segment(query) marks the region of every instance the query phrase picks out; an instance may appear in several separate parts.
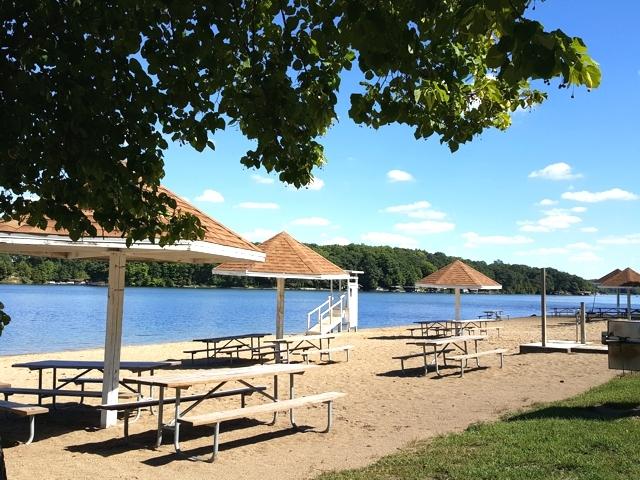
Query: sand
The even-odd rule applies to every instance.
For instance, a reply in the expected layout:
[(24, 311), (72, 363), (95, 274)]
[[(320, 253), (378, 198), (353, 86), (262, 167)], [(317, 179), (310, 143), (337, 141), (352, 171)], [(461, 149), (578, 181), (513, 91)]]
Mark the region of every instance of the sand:
[[(433, 373), (423, 377), (417, 367), (401, 375), (399, 362), (390, 357), (414, 351), (407, 343), (407, 331), (401, 327), (374, 329), (342, 334), (334, 343), (355, 345), (348, 363), (337, 353), (337, 363), (325, 364), (299, 378), (296, 385), (298, 395), (330, 390), (343, 391), (348, 395), (335, 404), (333, 430), (327, 434), (318, 433), (325, 426), (325, 407), (303, 408), (297, 414), (299, 423), (313, 427), (303, 432), (292, 432), (285, 416), (281, 416), (273, 427), (254, 420), (241, 420), (222, 425), (220, 455), (214, 464), (195, 462), (174, 453), (170, 433), (165, 434), (165, 443), (157, 450), (152, 448), (156, 418), (145, 411), (140, 421), (132, 424), (130, 444), (122, 440), (122, 426), (103, 430), (95, 428), (99, 414), (92, 410), (69, 408), (38, 417), (36, 423), (36, 441), (28, 446), (17, 443), (27, 434), (27, 424), (20, 418), (3, 418), (0, 424), (9, 476), (12, 480), (55, 479), (198, 479), (219, 474), (228, 479), (252, 479), (311, 478), (324, 471), (364, 466), (417, 440), (464, 429), (472, 423), (496, 420), (503, 415), (537, 403), (563, 399), (602, 383), (617, 374), (607, 368), (607, 356), (600, 354), (517, 354), (520, 343), (540, 340), (539, 318), (504, 321), (500, 339), (493, 333), (480, 349), (504, 347), (511, 350), (501, 370), (496, 356), (487, 357), (483, 363), (487, 368), (469, 370), (462, 379), (451, 368), (440, 378)], [(100, 349), (62, 353), (0, 357), (0, 380), (21, 386), (37, 386), (37, 373), (10, 367), (15, 362), (48, 359), (101, 359)], [(181, 351), (194, 345), (187, 343), (124, 347), (122, 360), (158, 360), (182, 358)], [(200, 427), (196, 429), (183, 428), (183, 450), (189, 454), (204, 455), (210, 451), (212, 428)], [(549, 339), (575, 339), (575, 327), (556, 320), (549, 328)], [(588, 324), (588, 340), (598, 342), (605, 323)], [(420, 366), (420, 358), (408, 361), (408, 368)], [(219, 404), (235, 406), (237, 401), (227, 399)]]

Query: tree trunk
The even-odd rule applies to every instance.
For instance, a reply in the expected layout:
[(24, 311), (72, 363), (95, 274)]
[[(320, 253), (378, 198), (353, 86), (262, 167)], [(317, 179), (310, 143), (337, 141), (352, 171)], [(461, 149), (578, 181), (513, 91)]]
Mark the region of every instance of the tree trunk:
[(4, 456), (1, 443), (1, 438), (0, 440), (0, 480), (7, 480), (6, 468), (5, 467)]

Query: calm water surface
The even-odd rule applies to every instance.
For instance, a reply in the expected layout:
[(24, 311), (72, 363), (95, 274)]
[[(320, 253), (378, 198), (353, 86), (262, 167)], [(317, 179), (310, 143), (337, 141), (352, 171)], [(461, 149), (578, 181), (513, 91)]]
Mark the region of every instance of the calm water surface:
[[(274, 332), (276, 295), (274, 290), (127, 288), (125, 294), (123, 335), (125, 344), (159, 343), (186, 340), (206, 336), (216, 336), (255, 331)], [(106, 287), (43, 285), (45, 286), (0, 285), (0, 299), (13, 319), (0, 339), (0, 355), (57, 351), (104, 346), (107, 291)], [(448, 294), (383, 293), (360, 292), (360, 328), (400, 325), (406, 325), (421, 319), (445, 319), (453, 317), (454, 296)], [(485, 310), (500, 309), (514, 317), (538, 314), (540, 307), (540, 297), (532, 295), (462, 295), (462, 318), (474, 318)], [(289, 334), (306, 330), (306, 313), (327, 299), (328, 293), (323, 291), (286, 291), (285, 329)], [(583, 300), (588, 308), (594, 305), (594, 297), (548, 296), (548, 309), (555, 307), (578, 307)], [(595, 298), (595, 306), (615, 306), (616, 295), (600, 295)], [(633, 298), (634, 305), (638, 303), (638, 297)], [(626, 305), (626, 297), (621, 302)]]

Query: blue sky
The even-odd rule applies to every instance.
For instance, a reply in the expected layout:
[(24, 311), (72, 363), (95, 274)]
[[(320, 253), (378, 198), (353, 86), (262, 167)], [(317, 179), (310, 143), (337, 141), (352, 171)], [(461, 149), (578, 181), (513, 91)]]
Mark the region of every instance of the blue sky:
[(167, 153), (165, 185), (232, 229), (256, 242), (285, 229), (301, 241), (319, 243), (359, 243), (419, 248), (472, 259), (552, 267), (594, 279), (616, 268), (640, 268), (640, 176), (637, 163), (640, 158), (639, 120), (640, 102), (640, 41), (636, 23), (640, 15), (640, 2), (625, 0), (611, 4), (598, 0), (550, 0), (537, 3), (533, 15), (549, 29), (560, 28), (570, 35), (581, 36), (603, 71), (602, 86), (596, 90), (576, 89), (571, 99), (571, 91), (550, 88), (548, 101), (532, 110), (514, 113), (512, 127), (505, 132), (489, 130), (453, 154), (436, 139), (415, 141), (411, 129), (397, 125), (376, 130), (355, 125), (348, 117), (348, 97), (356, 81), (354, 76), (345, 76), (338, 106), (339, 121), (322, 140), (329, 163), (315, 172), (316, 182), (309, 188), (298, 190), (281, 184), (273, 174), (244, 168), (238, 161), (251, 145), (234, 129), (215, 136), (216, 150), (202, 153), (173, 144)]

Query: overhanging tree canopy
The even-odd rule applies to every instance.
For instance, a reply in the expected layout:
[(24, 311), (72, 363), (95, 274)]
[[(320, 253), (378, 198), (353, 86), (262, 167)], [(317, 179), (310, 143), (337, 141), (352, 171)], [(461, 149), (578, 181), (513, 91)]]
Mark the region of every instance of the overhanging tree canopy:
[(129, 240), (158, 239), (162, 242), (197, 238), (204, 233), (193, 216), (179, 213), (166, 222), (166, 212), (176, 208), (171, 198), (158, 191), (168, 139), (191, 144), (196, 150), (213, 149), (212, 135), (233, 123), (255, 144), (240, 160), (244, 165), (278, 172), (281, 180), (299, 186), (310, 182), (312, 169), (325, 161), (320, 138), (337, 118), (335, 109), (341, 73), (355, 64), (363, 74), (360, 90), (352, 93), (349, 115), (355, 122), (376, 128), (396, 122), (412, 126), (417, 139), (436, 135), (453, 150), (488, 127), (507, 128), (511, 111), (543, 101), (545, 93), (531, 87), (530, 80), (559, 78), (561, 87), (573, 85), (598, 86), (600, 73), (581, 40), (557, 30), (549, 31), (524, 15), (532, 0), (487, 0), (393, 1), (389, 0), (197, 1), (144, 0), (140, 1), (23, 0), (3, 2), (0, 12), (0, 182), (0, 213), (5, 220), (24, 219), (31, 225), (45, 226), (48, 216), (74, 238), (97, 233), (82, 211), (90, 208), (103, 229), (121, 231)]

